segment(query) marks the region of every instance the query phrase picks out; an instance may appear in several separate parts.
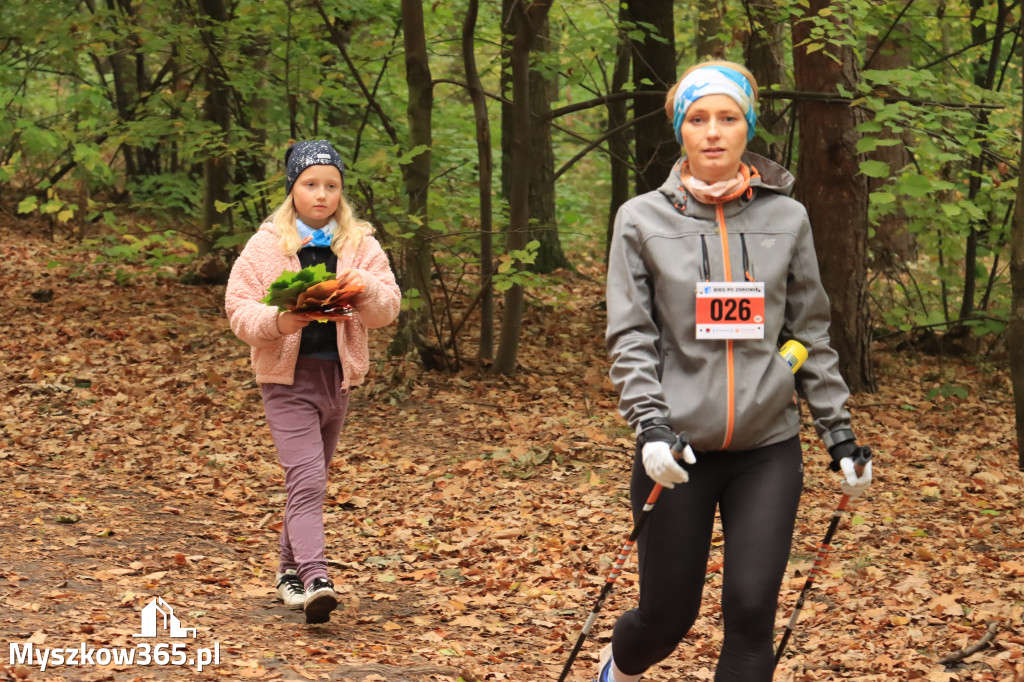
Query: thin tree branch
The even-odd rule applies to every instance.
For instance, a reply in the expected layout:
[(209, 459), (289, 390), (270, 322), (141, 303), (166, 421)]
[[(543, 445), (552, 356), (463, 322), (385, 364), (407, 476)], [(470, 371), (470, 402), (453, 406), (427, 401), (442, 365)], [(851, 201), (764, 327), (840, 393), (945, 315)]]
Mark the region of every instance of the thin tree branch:
[(666, 91), (648, 91), (644, 91), (618, 92), (605, 95), (563, 107), (551, 110), (548, 115), (548, 119), (554, 119), (575, 112), (608, 104), (615, 101), (636, 99), (642, 97), (656, 97), (664, 100), (666, 95)]
[[(636, 91), (614, 93), (551, 110), (547, 117), (552, 120), (571, 113), (607, 104), (614, 101), (634, 99), (641, 97), (664, 97), (666, 93), (659, 91)], [(783, 89), (776, 90), (762, 90), (759, 94), (759, 99), (784, 99), (794, 101), (822, 101), (851, 104), (861, 98), (857, 97), (852, 98), (836, 93), (818, 92)], [(887, 104), (902, 102), (917, 106), (932, 106), (956, 110), (995, 110), (1004, 109), (1003, 105), (995, 104), (935, 101), (917, 98), (886, 95), (880, 98)], [(454, 79), (433, 79), (434, 84), (448, 83), (468, 90), (469, 86), (465, 83)], [(512, 103), (501, 95), (485, 92), (485, 96), (504, 104)]]
[(583, 149), (575, 155), (559, 168), (554, 174), (552, 180), (555, 181), (574, 164), (593, 149), (597, 147), (603, 142), (619, 132), (629, 128), (646, 119), (651, 118), (664, 112), (656, 110), (637, 117), (613, 129), (605, 131), (601, 136), (592, 141)]
[(332, 41), (340, 53), (362, 92), (368, 104), (377, 114), (392, 143), (396, 145), (400, 144), (398, 133), (391, 123), (390, 119), (368, 89), (344, 46), (344, 40), (328, 16), (320, 0), (314, 0), (314, 5), (321, 17), (331, 36)]
[(976, 47), (980, 47), (986, 45), (994, 40), (994, 36), (981, 42), (968, 45), (947, 55), (941, 57), (918, 68), (918, 70), (929, 70), (941, 63), (947, 61)]
[[(552, 120), (579, 111), (597, 107), (615, 101), (635, 99), (639, 97), (653, 97), (664, 98), (666, 94), (664, 91), (634, 91), (613, 93), (552, 110), (546, 115), (545, 119)], [(432, 84), (449, 84), (458, 86), (469, 91), (469, 85), (458, 80), (446, 78), (440, 78), (432, 80)], [(486, 97), (506, 105), (512, 105), (511, 101), (499, 95), (484, 91)]]
[[(860, 97), (849, 97), (835, 93), (788, 90), (766, 90), (759, 93), (759, 99), (788, 99), (794, 101), (821, 101), (850, 104), (862, 98)], [(902, 102), (918, 106), (933, 106), (951, 109), (983, 109), (996, 110), (1004, 108), (1003, 105), (979, 103), (947, 102), (927, 100), (917, 98), (892, 96), (887, 95), (880, 98), (887, 104)]]
[(868, 69), (871, 63), (881, 50), (894, 30), (915, 0), (907, 0), (906, 4), (892, 22), (886, 32), (876, 45), (871, 55), (861, 68), (862, 71)]
[[(358, 127), (352, 152), (352, 161), (354, 165), (359, 159), (364, 131), (369, 123), (369, 118), (372, 111), (367, 107), (360, 119), (360, 123)], [(372, 94), (375, 99), (385, 76), (392, 57), (390, 54), (383, 58), (379, 72), (373, 86)], [(397, 40), (400, 30), (400, 26), (396, 26), (395, 34), (393, 35), (392, 40)]]
[(986, 634), (976, 643), (952, 653), (938, 660), (938, 664), (943, 665), (948, 665), (962, 661), (968, 657), (989, 646), (997, 634), (1000, 626), (1000, 621), (996, 620), (988, 621)]

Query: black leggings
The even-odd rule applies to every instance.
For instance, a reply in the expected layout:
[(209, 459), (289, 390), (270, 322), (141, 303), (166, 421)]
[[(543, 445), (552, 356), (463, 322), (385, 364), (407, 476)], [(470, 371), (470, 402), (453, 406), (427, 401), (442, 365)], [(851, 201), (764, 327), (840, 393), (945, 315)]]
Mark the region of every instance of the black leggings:
[[(697, 464), (687, 467), (691, 480), (661, 493), (638, 540), (640, 606), (623, 614), (614, 625), (613, 654), (616, 665), (624, 674), (637, 675), (669, 656), (696, 621), (702, 597), (716, 511), (719, 507), (725, 537), (722, 598), (724, 640), (714, 682), (771, 682), (774, 666), (774, 623), (781, 583), (787, 565), (797, 509), (803, 485), (802, 452), (797, 437), (750, 451), (697, 453)], [(654, 484), (645, 472), (638, 449), (634, 463), (631, 486), (633, 516), (636, 521)]]

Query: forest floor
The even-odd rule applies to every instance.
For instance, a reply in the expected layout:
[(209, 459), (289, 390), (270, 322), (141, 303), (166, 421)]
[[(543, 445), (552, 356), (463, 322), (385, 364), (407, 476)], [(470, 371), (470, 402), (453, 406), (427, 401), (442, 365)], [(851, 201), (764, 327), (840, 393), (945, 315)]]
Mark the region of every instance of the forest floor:
[[(325, 507), (328, 559), (343, 602), (328, 624), (311, 626), (276, 602), (272, 587), (284, 498), (283, 481), (250, 370), (247, 349), (232, 336), (222, 312), (223, 286), (182, 286), (174, 276), (120, 276), (63, 238), (53, 240), (0, 226), (0, 320), (0, 538), (0, 634), (5, 642), (0, 680), (242, 680), (429, 681), (556, 680), (630, 526), (627, 489), (633, 440), (616, 410), (603, 344), (602, 270), (590, 263), (529, 300), (519, 373), (511, 378), (487, 377), (472, 368), (453, 374), (425, 373), (409, 362), (386, 360), (387, 329), (375, 333), (372, 375), (353, 396)], [(876, 450), (875, 484), (843, 517), (828, 564), (812, 591), (775, 678), (782, 681), (843, 680), (1024, 681), (1024, 508), (1009, 377), (992, 359), (929, 356), (877, 346), (874, 353), (879, 391), (850, 399), (859, 438)], [(839, 497), (837, 479), (826, 470), (827, 457), (809, 426), (804, 429), (806, 487), (777, 619), (781, 635)], [(644, 677), (650, 680), (711, 680), (721, 640), (718, 534), (700, 620), (675, 654)], [(630, 558), (569, 678), (588, 681), (616, 616), (637, 601), (635, 557)], [(194, 637), (140, 639), (143, 609), (159, 595)], [(992, 635), (989, 646), (949, 665), (939, 661)], [(153, 657), (148, 666), (112, 659), (128, 650)], [(84, 665), (69, 665), (69, 649), (89, 653)], [(190, 661), (216, 653), (219, 658), (200, 671)]]

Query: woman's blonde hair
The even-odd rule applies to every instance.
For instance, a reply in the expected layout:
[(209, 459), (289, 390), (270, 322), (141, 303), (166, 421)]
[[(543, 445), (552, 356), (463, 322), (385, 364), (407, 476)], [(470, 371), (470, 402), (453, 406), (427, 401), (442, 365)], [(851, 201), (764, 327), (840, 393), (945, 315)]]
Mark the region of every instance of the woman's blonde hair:
[(682, 80), (695, 70), (709, 66), (716, 66), (729, 68), (743, 75), (749, 82), (756, 102), (758, 94), (758, 86), (755, 78), (746, 66), (741, 64), (726, 60), (710, 60), (693, 65), (686, 70), (668, 92), (667, 94), (664, 108), (670, 121), (674, 118), (675, 110), (675, 94)]
[[(358, 250), (364, 235), (371, 234), (373, 230), (371, 224), (355, 217), (353, 210), (342, 192), (337, 209), (333, 217), (338, 225), (331, 243), (331, 250), (340, 257), (345, 249), (350, 249), (353, 254)], [(290, 192), (281, 204), (268, 216), (267, 221), (272, 223), (273, 231), (277, 234), (282, 251), (287, 255), (295, 254), (302, 246), (296, 222), (298, 215)]]

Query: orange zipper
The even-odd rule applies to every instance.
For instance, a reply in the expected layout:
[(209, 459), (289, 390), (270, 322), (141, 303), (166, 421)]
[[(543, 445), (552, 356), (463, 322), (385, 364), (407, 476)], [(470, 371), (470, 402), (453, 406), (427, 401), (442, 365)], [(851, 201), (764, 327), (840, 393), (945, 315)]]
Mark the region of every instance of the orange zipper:
[[(734, 343), (732, 339), (727, 339), (727, 416), (725, 437), (720, 449), (725, 450), (731, 442), (734, 428), (735, 412), (734, 351)], [(718, 223), (722, 249), (724, 268), (724, 281), (732, 281), (727, 229), (722, 204), (716, 204), (716, 216)]]

